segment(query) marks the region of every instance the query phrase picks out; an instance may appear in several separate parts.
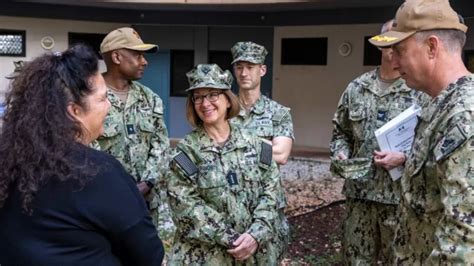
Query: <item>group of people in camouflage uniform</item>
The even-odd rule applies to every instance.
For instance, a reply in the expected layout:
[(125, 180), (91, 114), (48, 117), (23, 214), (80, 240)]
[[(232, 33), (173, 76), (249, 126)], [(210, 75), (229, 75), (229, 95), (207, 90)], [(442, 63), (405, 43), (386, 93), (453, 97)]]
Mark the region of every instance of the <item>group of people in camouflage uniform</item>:
[(286, 164), (294, 138), (290, 109), (281, 105), (261, 94), (261, 77), (266, 74), (265, 57), (267, 52), (264, 47), (252, 42), (238, 42), (232, 48), (234, 70), (241, 93), (237, 97), (230, 91), (233, 78), (231, 73), (214, 64), (199, 64), (187, 74), (189, 84), (186, 111), (188, 120), (194, 129), (177, 145), (176, 149), (171, 149), (163, 116), (163, 105), (160, 97), (150, 89), (138, 82), (147, 64), (144, 53), (157, 51), (157, 45), (144, 43), (136, 31), (131, 28), (120, 28), (111, 32), (104, 38), (100, 49), (107, 67), (103, 76), (108, 88), (107, 94), (112, 106), (105, 120), (104, 133), (94, 145), (98, 149), (109, 153), (119, 160), (135, 179), (139, 190), (147, 201), (153, 221), (165, 246), (167, 265), (193, 264), (230, 265), (237, 263), (275, 265), (282, 259), (289, 241), (289, 226), (283, 211), (286, 201), (280, 178), (278, 164)]
[[(467, 30), (462, 18), (451, 7), (448, 0), (408, 0), (399, 7), (394, 20), (384, 23), (381, 34), (368, 40), (382, 51), (381, 66), (352, 80), (342, 95), (333, 119), (334, 129), (330, 146), (332, 172), (345, 179), (344, 192), (347, 200), (343, 244), (344, 262), (348, 265), (363, 265), (386, 264), (409, 265), (474, 264), (474, 139), (473, 135), (474, 77), (465, 67), (461, 57)], [(265, 58), (267, 51), (263, 46), (250, 42), (238, 42), (232, 47), (233, 69), (240, 90), (237, 97), (230, 91), (233, 75), (214, 64), (199, 64), (187, 73), (189, 84), (186, 108), (187, 119), (194, 128), (174, 149), (170, 148), (167, 131), (163, 118), (163, 105), (159, 96), (138, 81), (147, 65), (144, 53), (157, 51), (157, 45), (144, 43), (132, 28), (120, 28), (109, 33), (102, 42), (101, 51), (108, 70), (103, 75), (108, 88), (108, 98), (112, 105), (105, 121), (105, 132), (93, 146), (114, 156), (136, 180), (137, 187), (146, 200), (152, 217), (166, 248), (167, 263), (171, 265), (194, 264), (225, 265), (249, 264), (278, 265), (286, 251), (289, 235), (289, 226), (283, 210), (286, 205), (278, 165), (286, 163), (294, 140), (293, 128), (290, 110), (263, 95), (260, 90), (261, 77), (266, 73)], [(411, 150), (406, 152), (380, 151), (374, 132), (413, 104), (418, 104), (421, 108)], [(404, 171), (401, 179), (393, 180), (387, 171), (403, 165)]]
[[(375, 159), (374, 152), (378, 152), (378, 145), (375, 135), (375, 130), (379, 128), (411, 106), (424, 100), (424, 94), (408, 88), (398, 71), (394, 69), (393, 51), (389, 48), (381, 51), (381, 63), (379, 67), (360, 76), (352, 81), (342, 95), (333, 119), (334, 129), (330, 148), (334, 157), (331, 166), (332, 172), (346, 179), (342, 190), (346, 197), (347, 214), (344, 223), (344, 254), (349, 264), (373, 264), (373, 260), (379, 256), (381, 261), (390, 261), (391, 243), (397, 223), (396, 214), (397, 207), (400, 201), (400, 182), (393, 181), (387, 171), (380, 167), (374, 166)], [(382, 26), (382, 33), (389, 31), (392, 27), (393, 19)]]
[[(394, 20), (385, 24), (380, 34), (368, 40), (382, 50), (382, 62), (380, 67), (353, 80), (342, 95), (333, 119), (334, 129), (330, 147), (332, 155), (331, 170), (336, 174), (345, 179), (344, 192), (347, 198), (346, 216), (344, 223), (344, 260), (347, 265), (468, 265), (474, 263), (474, 193), (474, 139), (473, 134), (474, 88), (473, 75), (465, 67), (461, 57), (467, 30), (462, 18), (451, 7), (448, 0), (407, 0), (398, 10)], [(413, 104), (418, 104), (421, 108), (411, 150), (404, 152), (380, 151), (373, 132)], [(404, 171), (400, 179), (392, 181), (387, 170), (404, 165)]]

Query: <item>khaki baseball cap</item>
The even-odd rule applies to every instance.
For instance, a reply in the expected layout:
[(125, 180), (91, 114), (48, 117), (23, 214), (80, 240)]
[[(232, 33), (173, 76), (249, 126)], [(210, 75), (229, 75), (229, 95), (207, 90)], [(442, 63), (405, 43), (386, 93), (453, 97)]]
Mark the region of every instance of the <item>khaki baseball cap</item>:
[(463, 24), (462, 19), (452, 8), (448, 0), (406, 0), (399, 8), (396, 14), (393, 25), (392, 30), (379, 35), (377, 35), (369, 39), (369, 42), (378, 47), (386, 47), (391, 46), (404, 40), (416, 33), (420, 31), (440, 29), (448, 29), (459, 30), (463, 32), (467, 32), (467, 26)]
[(103, 53), (123, 48), (137, 51), (150, 52), (157, 52), (158, 46), (154, 44), (145, 44), (142, 40), (138, 33), (134, 29), (127, 27), (122, 27), (124, 28), (119, 28), (112, 31), (105, 37), (101, 44), (100, 48), (100, 52)]

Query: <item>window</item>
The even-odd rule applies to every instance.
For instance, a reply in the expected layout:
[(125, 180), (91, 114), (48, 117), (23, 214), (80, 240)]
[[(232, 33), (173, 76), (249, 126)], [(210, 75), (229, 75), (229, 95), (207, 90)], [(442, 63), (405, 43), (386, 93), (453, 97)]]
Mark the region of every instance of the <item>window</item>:
[(26, 56), (26, 31), (20, 30), (10, 30), (0, 29), (0, 56), (22, 57)]
[(366, 66), (376, 66), (380, 65), (381, 61), (381, 52), (377, 47), (373, 45), (368, 41), (371, 37), (372, 36), (365, 36), (364, 39), (364, 54), (363, 65)]
[[(208, 62), (211, 64), (217, 64), (223, 70), (229, 70), (232, 74), (233, 75), (233, 68), (231, 64), (233, 60), (230, 50), (226, 50), (228, 51), (209, 51), (208, 54)], [(231, 89), (234, 93), (238, 94), (238, 87), (234, 76), (233, 76), (234, 78)]]
[(232, 68), (231, 64), (232, 60), (232, 55), (230, 51), (209, 51), (208, 54), (208, 62), (211, 64), (216, 64), (224, 70), (228, 70), (232, 72)]
[(328, 38), (283, 38), (281, 41), (281, 65), (327, 65), (327, 58)]
[(170, 95), (173, 96), (185, 96), (188, 94), (184, 91), (189, 87), (189, 85), (186, 74), (188, 72), (194, 67), (194, 50), (171, 50), (170, 55), (171, 53), (171, 69), (170, 73), (171, 77), (170, 80), (171, 82), (170, 86), (171, 90)]
[(82, 43), (90, 46), (97, 54), (99, 58), (103, 58), (102, 57), (100, 53), (100, 43), (101, 45), (103, 39), (105, 38), (106, 34), (84, 33), (69, 32), (68, 34), (69, 46), (70, 47), (75, 44), (80, 43)]

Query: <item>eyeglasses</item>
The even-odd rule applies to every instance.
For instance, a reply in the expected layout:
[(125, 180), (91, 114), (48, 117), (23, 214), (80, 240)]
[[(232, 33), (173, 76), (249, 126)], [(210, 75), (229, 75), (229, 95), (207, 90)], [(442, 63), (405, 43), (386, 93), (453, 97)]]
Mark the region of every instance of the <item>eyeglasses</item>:
[(224, 94), (223, 93), (222, 91), (214, 91), (204, 95), (193, 95), (191, 98), (192, 102), (196, 104), (200, 104), (203, 103), (205, 97), (209, 102), (214, 102), (218, 100), (220, 94)]

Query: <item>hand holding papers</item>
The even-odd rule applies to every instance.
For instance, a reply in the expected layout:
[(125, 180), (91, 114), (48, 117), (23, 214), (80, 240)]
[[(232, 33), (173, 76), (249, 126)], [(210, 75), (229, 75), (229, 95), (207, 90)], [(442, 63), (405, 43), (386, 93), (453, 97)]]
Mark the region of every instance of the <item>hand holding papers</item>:
[[(413, 105), (388, 122), (383, 126), (375, 131), (375, 135), (381, 151), (392, 151), (405, 152), (411, 149), (412, 144), (418, 119), (417, 115), (422, 110), (418, 105)], [(389, 170), (389, 172), (391, 177), (394, 181), (400, 178), (403, 172), (403, 165)]]

